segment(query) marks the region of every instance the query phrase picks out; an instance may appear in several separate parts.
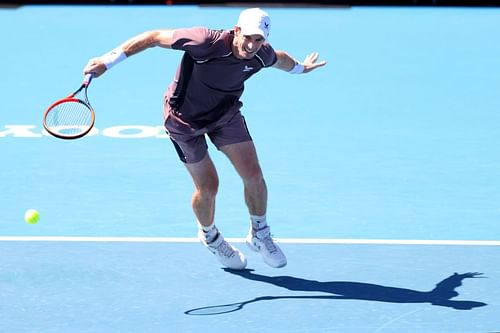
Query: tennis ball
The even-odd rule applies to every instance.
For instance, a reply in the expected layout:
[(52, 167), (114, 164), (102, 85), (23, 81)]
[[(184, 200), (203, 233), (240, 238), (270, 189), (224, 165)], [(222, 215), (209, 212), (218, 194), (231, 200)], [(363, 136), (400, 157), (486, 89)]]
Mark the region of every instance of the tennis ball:
[(40, 215), (38, 211), (34, 209), (29, 209), (25, 212), (25, 216), (24, 217), (26, 222), (30, 224), (35, 224), (39, 221), (39, 217)]

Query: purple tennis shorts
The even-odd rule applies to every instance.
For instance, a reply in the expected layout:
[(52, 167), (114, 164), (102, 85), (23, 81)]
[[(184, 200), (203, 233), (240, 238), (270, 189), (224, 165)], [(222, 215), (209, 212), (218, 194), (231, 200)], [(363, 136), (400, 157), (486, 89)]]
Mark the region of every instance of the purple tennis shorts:
[(166, 103), (165, 110), (165, 128), (182, 162), (190, 164), (199, 162), (204, 158), (207, 152), (208, 148), (205, 137), (205, 133), (209, 137), (212, 143), (219, 149), (226, 145), (244, 142), (252, 140), (243, 116), (239, 110), (230, 110), (214, 122), (209, 124), (202, 128), (193, 128), (190, 124), (179, 117)]

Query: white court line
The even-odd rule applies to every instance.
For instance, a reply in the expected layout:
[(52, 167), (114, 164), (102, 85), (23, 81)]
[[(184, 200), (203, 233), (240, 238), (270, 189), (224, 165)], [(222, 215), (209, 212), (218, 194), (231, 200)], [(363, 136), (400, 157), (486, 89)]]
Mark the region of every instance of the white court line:
[[(500, 240), (404, 240), (382, 239), (331, 239), (309, 238), (275, 238), (279, 243), (298, 244), (358, 244), (381, 245), (446, 245), (469, 246), (500, 246)], [(159, 243), (196, 243), (200, 241), (196, 238), (170, 237), (84, 237), (62, 236), (0, 236), (0, 241), (14, 241), (43, 242), (47, 241), (54, 242), (136, 242)], [(245, 242), (245, 238), (226, 238), (229, 242), (241, 243)]]

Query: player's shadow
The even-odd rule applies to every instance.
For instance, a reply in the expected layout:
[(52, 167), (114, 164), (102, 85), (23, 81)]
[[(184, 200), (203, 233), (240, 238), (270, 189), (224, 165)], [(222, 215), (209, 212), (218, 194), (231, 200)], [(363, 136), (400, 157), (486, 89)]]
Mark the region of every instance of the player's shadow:
[(268, 276), (254, 273), (251, 269), (239, 270), (223, 269), (227, 272), (249, 280), (266, 283), (293, 291), (329, 293), (334, 295), (306, 296), (271, 296), (259, 297), (238, 303), (211, 306), (188, 310), (185, 314), (198, 315), (208, 315), (232, 312), (242, 309), (244, 305), (265, 300), (284, 299), (324, 299), (347, 300), (364, 300), (395, 303), (429, 303), (436, 306), (444, 306), (459, 310), (469, 310), (487, 305), (482, 302), (451, 299), (459, 295), (455, 289), (462, 285), (462, 281), (467, 278), (478, 278), (483, 273), (467, 273), (461, 274), (455, 273), (436, 284), (435, 288), (429, 291), (422, 291), (360, 282), (338, 281), (332, 281), (324, 282), (288, 276)]

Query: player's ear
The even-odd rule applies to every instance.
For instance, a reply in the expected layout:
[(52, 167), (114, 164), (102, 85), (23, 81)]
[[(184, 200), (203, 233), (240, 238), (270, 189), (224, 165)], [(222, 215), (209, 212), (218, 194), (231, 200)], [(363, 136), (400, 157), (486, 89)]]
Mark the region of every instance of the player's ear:
[(235, 35), (239, 35), (241, 32), (241, 28), (237, 26), (235, 26), (234, 29)]

